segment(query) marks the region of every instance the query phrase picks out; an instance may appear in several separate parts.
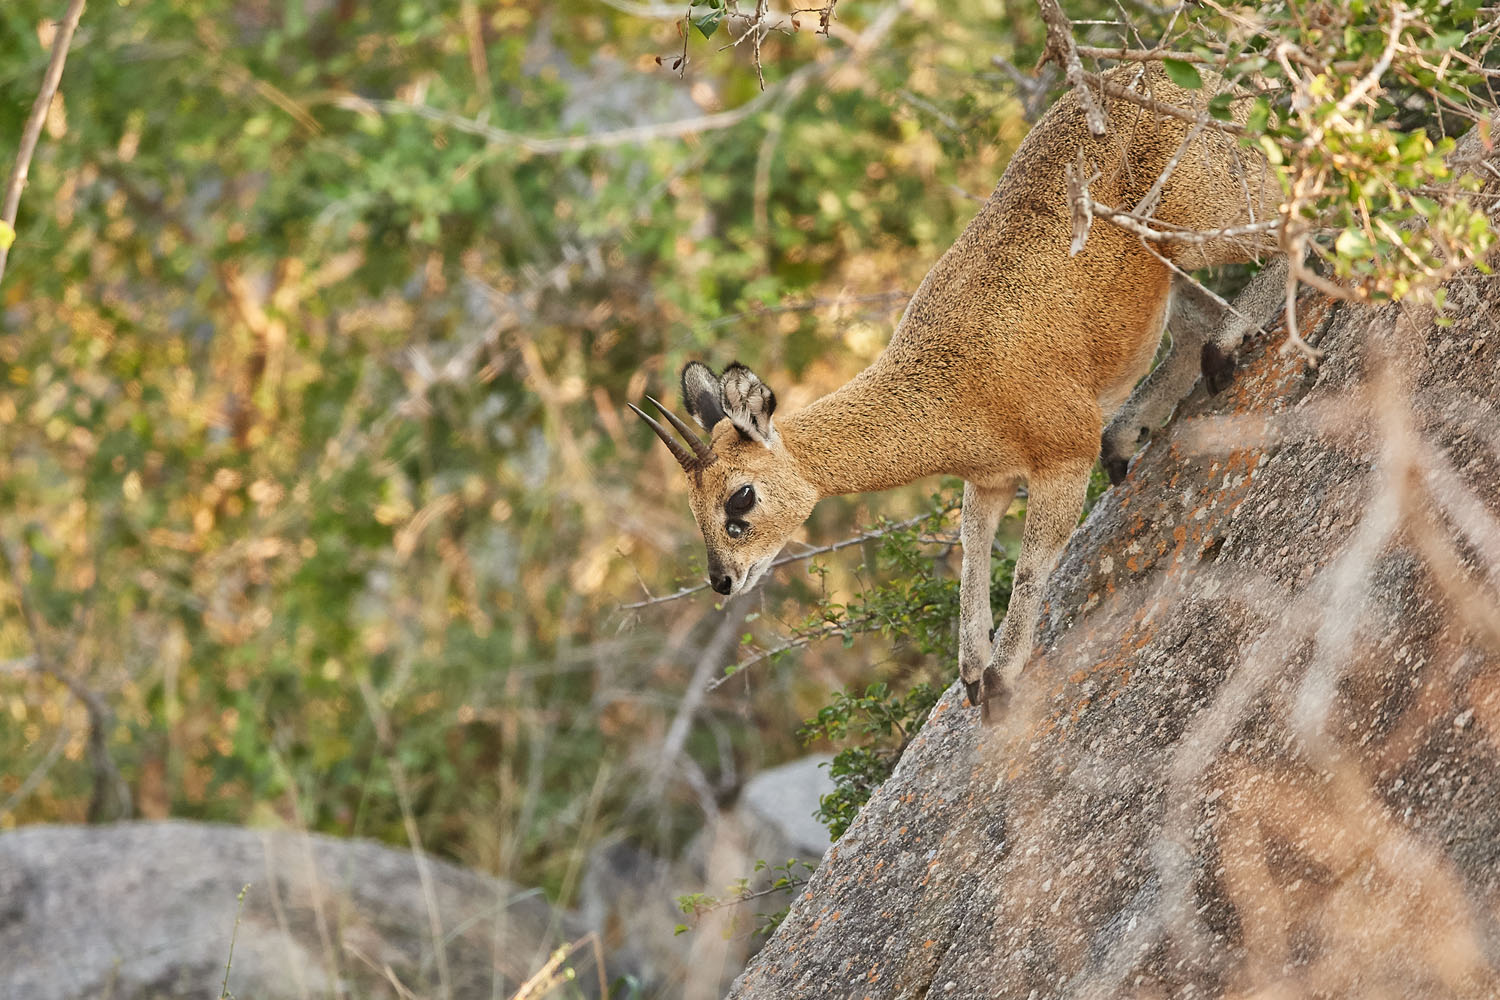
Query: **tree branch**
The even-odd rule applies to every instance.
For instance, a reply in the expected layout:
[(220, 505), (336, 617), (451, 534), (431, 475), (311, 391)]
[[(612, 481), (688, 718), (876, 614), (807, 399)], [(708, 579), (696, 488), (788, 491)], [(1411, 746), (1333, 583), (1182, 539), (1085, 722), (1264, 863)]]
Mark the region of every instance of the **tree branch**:
[(51, 677), (66, 688), (84, 707), (89, 721), (88, 744), (94, 784), (88, 815), (91, 821), (128, 818), (132, 811), (130, 791), (108, 750), (108, 731), (114, 717), (112, 712), (99, 695), (63, 670), (52, 658), (46, 641), (44, 624), (31, 599), (29, 590), (20, 572), (21, 559), (8, 540), (0, 539), (0, 560), (11, 579), (25, 626), (33, 646), (32, 666), (36, 672)]
[(1132, 49), (1124, 47), (1112, 48), (1089, 46), (1075, 46), (1078, 55), (1086, 58), (1144, 62), (1171, 59), (1176, 61), (1205, 64), (1212, 64), (1218, 62), (1218, 57), (1203, 55), (1199, 53), (1170, 50), (1161, 48), (1147, 49)]
[(1101, 74), (1084, 72), (1083, 80), (1099, 88), (1109, 96), (1125, 100), (1156, 113), (1238, 136), (1247, 135), (1246, 129), (1238, 123), (1216, 119), (1206, 113), (1196, 113), (1137, 93), (1105, 79)]
[(1038, 7), (1046, 27), (1047, 39), (1044, 51), (1038, 66), (1053, 60), (1064, 69), (1067, 81), (1076, 91), (1080, 105), (1084, 111), (1090, 132), (1098, 138), (1107, 132), (1104, 118), (1096, 100), (1086, 84), (1090, 76), (1098, 76), (1084, 72), (1072, 31), (1072, 25), (1063, 12), (1057, 0), (1038, 0)]
[(1134, 234), (1151, 241), (1164, 243), (1171, 242), (1197, 244), (1219, 239), (1229, 239), (1278, 231), (1283, 223), (1280, 218), (1264, 220), (1215, 230), (1193, 230), (1176, 227), (1165, 229), (1157, 229), (1152, 226), (1171, 226), (1159, 220), (1116, 209), (1089, 198), (1086, 202), (1086, 207), (1092, 214), (1100, 216)]
[[(805, 560), (867, 541), (882, 537), (893, 532), (914, 526), (931, 517), (932, 513), (928, 513), (853, 536), (834, 543), (810, 549), (804, 552), (781, 556), (772, 562), (769, 569)], [(707, 589), (707, 582), (690, 587), (684, 588), (670, 594), (659, 596), (650, 596), (645, 600), (621, 605), (621, 610), (634, 610), (670, 602)]]
[(30, 162), (49, 108), (59, 85), (69, 47), (84, 6), (84, 0), (71, 0), (62, 21), (57, 25), (50, 60), (39, 92), (23, 129), (16, 160), (9, 177), (3, 199), (0, 203), (0, 280), (3, 280), (10, 245), (15, 237), (15, 225), (21, 192), (27, 180)]

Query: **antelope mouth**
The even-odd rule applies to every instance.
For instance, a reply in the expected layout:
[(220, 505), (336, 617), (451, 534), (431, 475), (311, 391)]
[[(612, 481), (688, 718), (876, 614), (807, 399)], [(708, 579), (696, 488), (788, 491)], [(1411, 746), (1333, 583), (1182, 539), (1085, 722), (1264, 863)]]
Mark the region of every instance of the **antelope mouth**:
[(753, 564), (746, 573), (742, 584), (733, 588), (732, 593), (738, 594), (748, 591), (758, 584), (769, 568), (775, 556), (769, 556)]

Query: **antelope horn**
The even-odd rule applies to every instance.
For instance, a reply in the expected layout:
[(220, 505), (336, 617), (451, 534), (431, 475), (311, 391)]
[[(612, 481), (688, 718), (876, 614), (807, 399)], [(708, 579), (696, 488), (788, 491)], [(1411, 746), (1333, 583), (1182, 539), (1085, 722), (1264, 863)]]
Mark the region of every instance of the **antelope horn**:
[[(637, 414), (656, 434), (669, 449), (685, 472), (691, 473), (702, 467), (697, 458), (672, 437), (671, 433), (661, 424), (632, 403), (627, 402), (627, 406)], [(663, 413), (667, 412), (664, 408)]]
[(711, 444), (703, 441), (694, 429), (667, 407), (653, 397), (649, 396), (645, 397), (653, 403), (679, 433), (691, 446), (701, 467), (705, 467), (715, 461), (717, 457), (713, 451)]

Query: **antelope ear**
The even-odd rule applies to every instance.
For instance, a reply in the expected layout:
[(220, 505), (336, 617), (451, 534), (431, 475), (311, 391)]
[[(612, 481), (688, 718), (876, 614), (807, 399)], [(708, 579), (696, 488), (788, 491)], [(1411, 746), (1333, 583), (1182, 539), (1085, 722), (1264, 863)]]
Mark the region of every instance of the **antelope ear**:
[(734, 361), (725, 371), (720, 380), (720, 387), (726, 415), (743, 435), (770, 448), (776, 439), (772, 418), (776, 403), (774, 392), (746, 366)]
[(711, 430), (717, 422), (725, 417), (719, 379), (707, 365), (695, 361), (687, 364), (681, 374), (681, 385), (685, 406), (689, 415), (705, 430)]

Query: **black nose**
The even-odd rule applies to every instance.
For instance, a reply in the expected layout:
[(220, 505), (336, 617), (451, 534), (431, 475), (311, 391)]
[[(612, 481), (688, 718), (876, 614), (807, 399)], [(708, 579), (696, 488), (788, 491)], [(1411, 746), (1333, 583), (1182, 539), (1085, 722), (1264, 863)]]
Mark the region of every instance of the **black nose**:
[(731, 578), (728, 574), (723, 574), (712, 577), (711, 582), (712, 589), (716, 592), (722, 595), (727, 595), (730, 593), (732, 584)]

